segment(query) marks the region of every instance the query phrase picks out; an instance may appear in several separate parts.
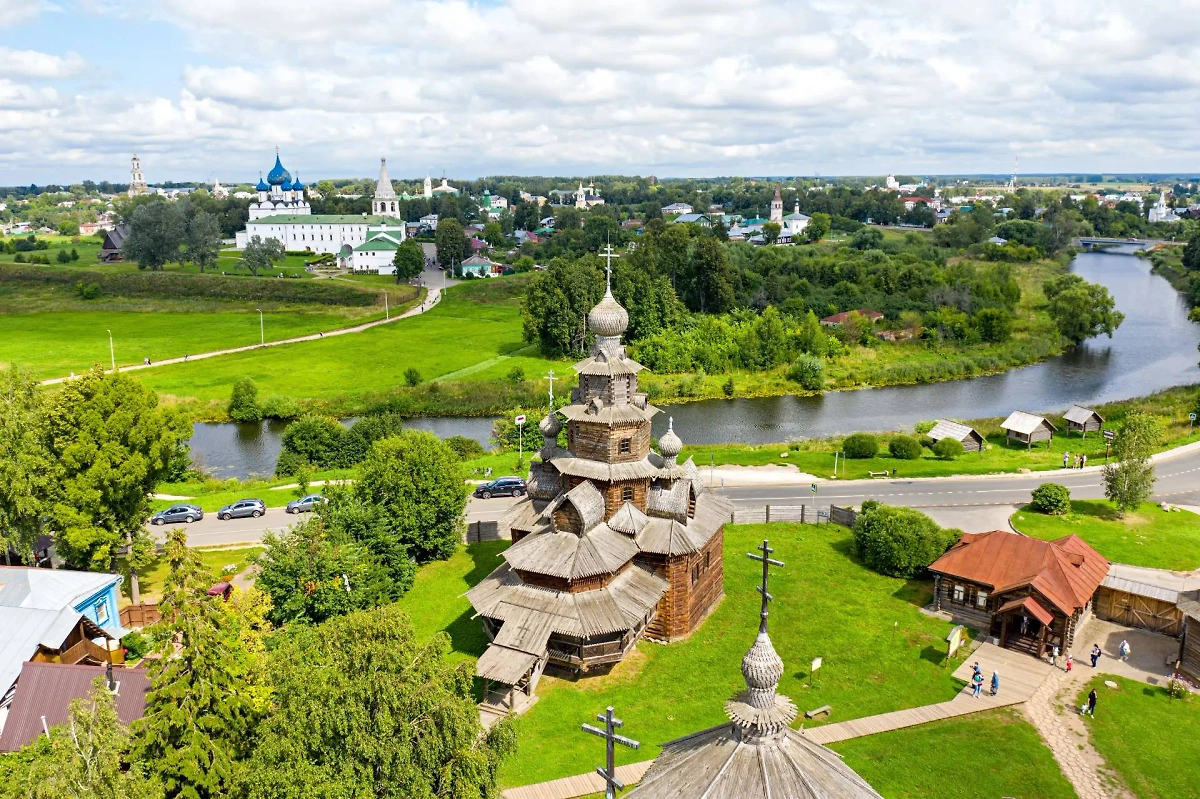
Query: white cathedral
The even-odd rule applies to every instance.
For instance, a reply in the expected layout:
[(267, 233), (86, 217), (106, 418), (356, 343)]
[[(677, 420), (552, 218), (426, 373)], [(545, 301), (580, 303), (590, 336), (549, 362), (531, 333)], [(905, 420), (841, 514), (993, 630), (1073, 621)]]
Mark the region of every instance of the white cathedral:
[[(242, 250), (253, 237), (278, 240), (286, 251), (335, 254), (340, 265), (359, 271), (377, 271), (382, 274), (393, 272), (392, 261), (396, 250), (405, 238), (405, 220), (399, 216), (397, 195), (387, 174), (385, 159), (381, 159), (380, 175), (372, 202), (372, 214), (313, 214), (305, 196), (305, 189), (298, 179), (293, 182), (290, 173), (283, 167), (277, 150), (275, 164), (268, 174), (265, 183), (260, 176), (257, 202), (251, 204), (246, 229), (236, 234), (236, 247)], [(426, 192), (431, 190), (430, 181), (426, 177)]]

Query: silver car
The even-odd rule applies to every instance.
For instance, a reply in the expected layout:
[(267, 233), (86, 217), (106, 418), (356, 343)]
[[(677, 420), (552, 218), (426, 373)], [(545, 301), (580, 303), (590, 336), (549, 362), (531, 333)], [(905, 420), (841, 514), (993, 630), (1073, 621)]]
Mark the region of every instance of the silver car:
[(217, 513), (218, 519), (225, 520), (249, 517), (257, 518), (262, 516), (266, 509), (265, 503), (259, 499), (244, 499), (222, 507)]

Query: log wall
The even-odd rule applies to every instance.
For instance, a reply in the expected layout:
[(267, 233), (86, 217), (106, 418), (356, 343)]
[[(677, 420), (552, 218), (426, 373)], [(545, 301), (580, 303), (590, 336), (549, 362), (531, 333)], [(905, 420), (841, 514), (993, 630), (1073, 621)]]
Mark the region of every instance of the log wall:
[(647, 563), (668, 580), (670, 587), (658, 604), (655, 615), (645, 635), (656, 640), (671, 641), (685, 638), (698, 627), (723, 595), (723, 526), (712, 537), (701, 551), (693, 554), (670, 557), (643, 558)]
[(597, 487), (601, 489), (605, 499), (605, 518), (609, 518), (625, 503), (625, 488), (629, 488), (633, 491), (631, 501), (641, 512), (646, 512), (648, 490), (650, 482), (648, 478), (636, 480), (616, 482), (606, 485), (596, 482)]
[[(610, 426), (606, 424), (575, 421), (570, 421), (568, 425), (568, 447), (576, 457), (606, 463), (634, 462), (644, 459), (650, 451), (651, 425), (647, 420), (633, 425)], [(630, 439), (630, 451), (625, 453), (620, 452), (620, 442), (625, 439)]]
[(1200, 621), (1187, 616), (1184, 623), (1184, 637), (1181, 652), (1181, 670), (1193, 680), (1200, 680)]

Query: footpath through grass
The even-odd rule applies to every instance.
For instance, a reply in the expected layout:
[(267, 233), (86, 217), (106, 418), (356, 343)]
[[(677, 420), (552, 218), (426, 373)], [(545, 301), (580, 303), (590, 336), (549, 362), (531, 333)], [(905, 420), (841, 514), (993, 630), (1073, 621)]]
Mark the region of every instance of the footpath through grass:
[(1111, 561), (1140, 566), (1188, 572), (1200, 566), (1200, 515), (1187, 511), (1165, 512), (1153, 503), (1145, 503), (1121, 520), (1112, 504), (1102, 500), (1072, 500), (1072, 513), (1062, 516), (1050, 516), (1032, 511), (1026, 506), (1012, 517), (1012, 525), (1022, 533), (1045, 540), (1051, 540), (1072, 534), (1078, 535)]
[[(1100, 675), (1082, 689), (1074, 704), (1077, 709), (1093, 687), (1098, 693), (1096, 716), (1085, 720), (1090, 728), (1092, 744), (1139, 799), (1178, 799), (1197, 796), (1200, 787), (1200, 760), (1196, 734), (1200, 729), (1200, 700), (1193, 694), (1182, 700), (1171, 699), (1164, 688), (1110, 675)], [(1105, 680), (1115, 681), (1119, 687), (1113, 690), (1103, 685)]]
[[(234, 548), (197, 548), (196, 551), (213, 584), (223, 580), (228, 580), (245, 569), (266, 549), (260, 546)], [(157, 603), (161, 596), (163, 584), (168, 572), (168, 566), (165, 556), (160, 556), (144, 573), (139, 575), (139, 586), (142, 603)], [(127, 576), (122, 586), (122, 604), (127, 604), (131, 601), (129, 597), (128, 571), (122, 562), (120, 571)]]
[[(745, 556), (767, 536), (787, 567), (773, 574), (772, 639), (787, 667), (780, 689), (804, 709), (830, 704), (834, 709), (827, 721), (838, 721), (950, 699), (958, 688), (942, 664), (943, 640), (951, 625), (922, 615), (918, 609), (931, 597), (929, 583), (886, 578), (866, 569), (854, 558), (850, 531), (837, 526), (729, 525), (725, 542), (725, 598), (691, 639), (666, 646), (644, 641), (609, 674), (570, 680), (543, 677), (537, 690), (541, 701), (519, 721), (520, 752), (505, 764), (500, 779), (505, 786), (529, 784), (586, 771), (597, 756), (595, 740), (579, 732), (577, 726), (612, 704), (626, 722), (625, 732), (643, 742), (640, 752), (620, 754), (620, 763), (655, 757), (665, 742), (724, 721), (723, 703), (744, 686), (739, 662), (752, 643), (758, 624), (759, 600), (755, 589), (762, 572)], [(449, 562), (422, 567), (413, 589), (401, 601), (425, 636), (444, 629), (450, 633), (457, 657), (472, 661), (483, 652), (487, 640), (462, 593), (500, 564), (504, 543), (471, 545)], [(808, 663), (818, 655), (825, 661), (813, 688), (808, 688)]]
[(887, 799), (1000, 799), (1074, 799), (1076, 794), (1035, 729), (1013, 710), (1001, 709), (936, 722), (833, 744), (831, 748), (841, 754), (845, 762)]

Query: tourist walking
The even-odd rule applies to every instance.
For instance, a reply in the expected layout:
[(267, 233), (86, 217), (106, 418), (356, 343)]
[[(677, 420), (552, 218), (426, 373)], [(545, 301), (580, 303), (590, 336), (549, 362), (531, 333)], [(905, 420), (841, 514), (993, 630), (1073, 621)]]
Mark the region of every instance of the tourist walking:
[(1068, 674), (1072, 671), (1073, 665), (1073, 657), (1069, 652), (1066, 657), (1065, 664), (1066, 671)]
[(1092, 668), (1096, 668), (1098, 661), (1102, 654), (1101, 650), (1097, 644), (1094, 644), (1090, 655), (1091, 659), (1091, 664)]
[(1095, 709), (1098, 697), (1097, 692), (1094, 688), (1088, 694), (1086, 709), (1086, 714), (1094, 718), (1095, 714)]
[(1053, 667), (1057, 667), (1057, 662), (1060, 652), (1059, 645), (1056, 643), (1051, 646), (1051, 664)]
[(1064, 451), (1063, 456), (1063, 461), (1062, 468), (1066, 470), (1069, 466), (1070, 460), (1070, 455), (1069, 451)]
[(982, 674), (977, 668), (972, 677), (973, 698), (981, 698), (982, 687), (984, 679)]
[(1122, 661), (1127, 661), (1131, 650), (1131, 648), (1126, 639), (1122, 639), (1119, 649), (1120, 657)]
[(991, 680), (991, 695), (994, 697), (998, 695), (1000, 684), (1000, 679), (997, 670), (994, 670)]
[(1084, 455), (1081, 455), (1081, 464), (1080, 468), (1086, 468), (1087, 458), (1086, 454), (1082, 454)]

